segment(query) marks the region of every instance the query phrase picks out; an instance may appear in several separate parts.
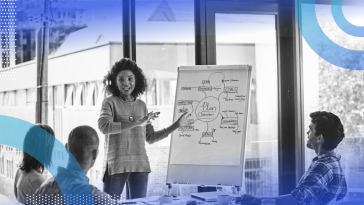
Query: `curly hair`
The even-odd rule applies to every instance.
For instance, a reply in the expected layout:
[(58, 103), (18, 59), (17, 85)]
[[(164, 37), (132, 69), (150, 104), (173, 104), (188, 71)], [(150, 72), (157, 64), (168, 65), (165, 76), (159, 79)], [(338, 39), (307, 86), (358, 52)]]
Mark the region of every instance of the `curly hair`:
[(310, 114), (311, 120), (312, 123), (315, 124), (316, 136), (322, 134), (322, 135), (324, 139), (323, 148), (328, 151), (335, 149), (345, 136), (344, 132), (344, 128), (339, 118), (334, 114), (330, 112), (321, 111), (317, 111)]
[[(53, 130), (50, 126), (41, 124), (36, 125), (31, 127), (26, 134), (24, 139), (23, 150), (23, 159), (21, 164), (20, 169), (26, 172), (30, 172), (32, 169), (37, 170), (43, 173), (44, 167), (48, 167), (52, 164), (51, 159), (52, 161), (52, 153), (54, 145), (55, 139)], [(40, 160), (41, 162), (37, 161)]]
[(116, 78), (119, 73), (120, 72), (124, 70), (128, 70), (132, 72), (134, 74), (136, 82), (135, 87), (131, 94), (132, 97), (136, 98), (147, 90), (148, 86), (147, 84), (147, 80), (144, 73), (142, 69), (137, 66), (136, 62), (128, 58), (122, 58), (122, 59), (118, 61), (113, 65), (111, 69), (104, 78), (102, 82), (104, 86), (104, 89), (108, 95), (120, 96), (120, 92), (116, 84)]

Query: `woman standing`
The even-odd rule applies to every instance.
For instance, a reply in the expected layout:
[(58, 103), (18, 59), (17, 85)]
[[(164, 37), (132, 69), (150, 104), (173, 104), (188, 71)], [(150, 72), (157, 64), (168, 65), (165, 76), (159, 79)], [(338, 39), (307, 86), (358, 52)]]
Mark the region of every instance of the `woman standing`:
[(159, 131), (155, 131), (150, 121), (158, 117), (159, 112), (148, 112), (145, 102), (136, 98), (140, 95), (147, 89), (147, 83), (145, 75), (135, 62), (127, 58), (124, 58), (114, 64), (114, 65), (105, 77), (103, 82), (106, 92), (112, 96), (104, 99), (98, 123), (100, 131), (106, 135), (105, 140), (105, 147), (106, 161), (104, 161), (104, 191), (109, 194), (115, 199), (119, 199), (126, 183), (127, 198), (129, 199), (145, 197), (147, 192), (148, 175), (151, 171), (149, 162), (145, 147), (145, 141), (151, 144), (165, 138), (177, 128), (186, 125), (186, 121), (183, 114), (178, 120), (168, 127)]
[[(42, 183), (46, 180), (44, 176), (42, 176), (45, 167), (49, 167), (51, 165), (52, 153), (55, 141), (54, 132), (51, 127), (47, 125), (37, 124), (36, 126), (32, 126), (27, 133), (24, 140), (23, 149), (23, 159), (19, 169), (18, 169), (15, 177), (14, 188), (14, 192), (16, 197), (19, 202), (24, 204), (28, 204), (27, 199), (27, 195), (31, 195), (35, 193)], [(36, 159), (42, 159), (43, 164)]]

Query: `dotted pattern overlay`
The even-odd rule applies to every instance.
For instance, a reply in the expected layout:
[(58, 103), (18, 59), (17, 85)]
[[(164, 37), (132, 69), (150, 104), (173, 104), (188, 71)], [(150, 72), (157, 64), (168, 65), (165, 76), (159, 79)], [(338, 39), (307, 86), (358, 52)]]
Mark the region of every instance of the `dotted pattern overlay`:
[(73, 194), (62, 196), (64, 195), (58, 194), (52, 194), (38, 195), (32, 194), (34, 195), (27, 195), (26, 200), (26, 205), (89, 205), (93, 204), (98, 205), (115, 205), (118, 200), (118, 204), (122, 204), (126, 203), (127, 204), (124, 197), (119, 197), (121, 198), (115, 201), (110, 199), (109, 195), (99, 195)]
[(1, 59), (2, 59), (0, 71), (0, 80), (15, 80), (15, 71), (11, 67), (15, 62), (15, 41), (16, 41), (15, 37), (16, 31), (15, 33), (16, 25), (16, 0), (0, 0), (0, 23), (1, 45)]

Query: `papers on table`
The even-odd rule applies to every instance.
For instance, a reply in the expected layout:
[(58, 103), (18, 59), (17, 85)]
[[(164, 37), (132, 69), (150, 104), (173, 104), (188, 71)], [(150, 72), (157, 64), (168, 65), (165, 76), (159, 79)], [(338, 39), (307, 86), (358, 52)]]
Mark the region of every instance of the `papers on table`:
[[(159, 200), (158, 202), (159, 196), (151, 196), (153, 197), (140, 198), (128, 200), (119, 200), (119, 203), (122, 203), (128, 205), (160, 205)], [(172, 203), (163, 203), (163, 205), (186, 205), (188, 201), (189, 202), (193, 200), (197, 201), (189, 196), (182, 196), (180, 197), (174, 197)], [(197, 204), (202, 204), (202, 202), (197, 202)]]
[(238, 197), (238, 195), (236, 195), (226, 192), (222, 192), (218, 191), (216, 192), (205, 192), (195, 193), (191, 193), (191, 197), (194, 198), (204, 201), (209, 202), (216, 202), (217, 200), (217, 196), (220, 195), (229, 195), (234, 197)]

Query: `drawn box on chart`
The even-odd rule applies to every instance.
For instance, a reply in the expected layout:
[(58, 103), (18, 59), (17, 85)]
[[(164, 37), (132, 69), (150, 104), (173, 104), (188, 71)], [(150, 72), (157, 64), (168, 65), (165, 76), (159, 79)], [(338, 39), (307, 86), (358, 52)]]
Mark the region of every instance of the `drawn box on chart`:
[(221, 121), (221, 124), (228, 125), (238, 125), (238, 118), (236, 117), (229, 117), (225, 118), (223, 117)]
[(199, 86), (198, 89), (198, 91), (211, 91), (212, 89), (212, 87), (208, 86)]
[(193, 101), (191, 100), (179, 100), (178, 103), (178, 105), (188, 105), (192, 104)]
[(179, 109), (179, 113), (183, 113), (188, 112), (188, 109), (186, 108), (182, 109)]
[(180, 127), (179, 126), (178, 131), (194, 131), (194, 126), (182, 126), (184, 127)]
[(194, 124), (194, 121), (196, 120), (192, 119), (187, 119), (188, 125)]
[(224, 90), (225, 93), (237, 93), (238, 89), (238, 87), (232, 87), (228, 86), (230, 87), (225, 87)]
[(202, 137), (213, 137), (213, 132), (203, 132), (202, 135)]

